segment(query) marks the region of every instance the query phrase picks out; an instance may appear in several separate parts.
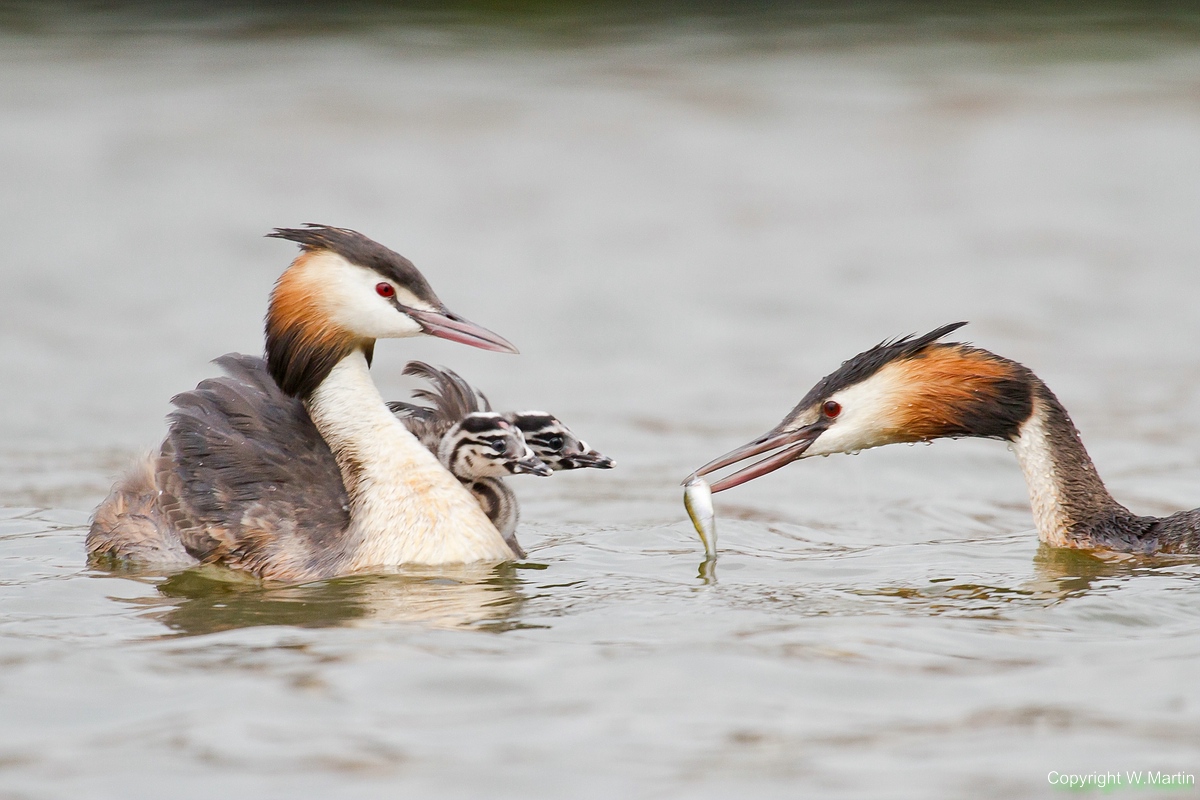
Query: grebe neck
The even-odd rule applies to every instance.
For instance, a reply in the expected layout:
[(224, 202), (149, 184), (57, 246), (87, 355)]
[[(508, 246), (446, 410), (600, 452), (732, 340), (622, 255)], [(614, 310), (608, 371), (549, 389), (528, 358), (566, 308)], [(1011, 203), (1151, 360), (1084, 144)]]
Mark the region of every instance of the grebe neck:
[(514, 492), (501, 478), (480, 478), (472, 480), (461, 480), (476, 499), (489, 519), (496, 527), (517, 558), (524, 558), (526, 553), (517, 541), (515, 532), (519, 522), (519, 507)]
[(1032, 412), (1011, 444), (1027, 482), (1034, 520), (1041, 541), (1056, 547), (1088, 548), (1113, 546), (1113, 539), (1123, 540), (1125, 550), (1144, 533), (1149, 521), (1134, 514), (1114, 500), (1102, 481), (1068, 413), (1052, 392), (1036, 377), (1032, 377)]
[(357, 347), (340, 359), (303, 402), (310, 416), (335, 456), (350, 502), (350, 570), (413, 563), (435, 564), (510, 559), (512, 552), (471, 495), (403, 425), (387, 408), (370, 375), (366, 351)]

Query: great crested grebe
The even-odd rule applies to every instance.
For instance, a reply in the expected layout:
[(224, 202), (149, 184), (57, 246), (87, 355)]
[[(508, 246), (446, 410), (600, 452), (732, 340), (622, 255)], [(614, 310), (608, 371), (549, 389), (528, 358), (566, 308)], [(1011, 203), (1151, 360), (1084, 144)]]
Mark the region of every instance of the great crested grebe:
[(613, 459), (598, 452), (577, 436), (567, 426), (554, 416), (542, 411), (506, 412), (505, 417), (522, 430), (526, 441), (536, 455), (555, 471), (571, 470), (584, 468), (611, 469), (616, 465)]
[[(515, 494), (503, 479), (505, 473), (547, 475), (552, 471), (590, 466), (612, 468), (613, 461), (588, 447), (556, 418), (544, 412), (516, 412), (501, 414), (494, 413), (486, 396), (451, 370), (414, 361), (405, 366), (404, 374), (426, 378), (433, 388), (414, 390), (415, 397), (432, 402), (432, 407), (394, 401), (387, 405), (428, 449), (438, 454), (440, 460), (475, 496), (486, 513), (518, 556), (527, 555), (516, 539), (519, 509)], [(530, 469), (528, 463), (516, 460), (486, 447), (486, 442), (494, 439), (502, 426), (515, 433), (546, 472)], [(531, 430), (532, 444), (523, 433), (523, 426)], [(466, 457), (454, 457), (460, 450)], [(513, 468), (524, 463), (525, 469)]]
[(519, 522), (519, 507), (515, 495), (502, 479), (510, 475), (525, 474), (548, 476), (552, 474), (551, 468), (539, 459), (527, 445), (520, 430), (496, 412), (473, 412), (451, 427), (441, 438), (437, 454), (440, 461), (471, 493), (517, 557), (523, 558), (527, 555), (517, 541), (515, 532)]
[(694, 475), (701, 476), (757, 455), (777, 450), (773, 455), (713, 483), (712, 492), (727, 490), (804, 457), (853, 452), (893, 443), (928, 441), (938, 438), (980, 437), (1008, 440), (1025, 476), (1039, 538), (1049, 546), (1140, 553), (1200, 554), (1200, 508), (1161, 518), (1136, 515), (1115, 501), (1105, 488), (1066, 410), (1047, 386), (1024, 365), (962, 343), (943, 343), (936, 341), (967, 323), (960, 322), (914, 337), (882, 343), (843, 363), (841, 367), (817, 383), (780, 424), (759, 438), (703, 466)]
[[(420, 389), (413, 392), (416, 397), (434, 403), (429, 407), (395, 401), (388, 404), (423, 443), (436, 452), (445, 433), (454, 423), (472, 412), (493, 410), (487, 397), (451, 370), (444, 368), (438, 369), (424, 362), (412, 361), (406, 365), (403, 374), (424, 378), (432, 384), (433, 389)], [(589, 468), (610, 469), (615, 465), (613, 460), (591, 448), (556, 417), (543, 411), (504, 412), (503, 417), (521, 430), (527, 443), (537, 457), (555, 471)]]
[(460, 480), (487, 477), (496, 478), (520, 474), (547, 476), (552, 473), (551, 468), (539, 459), (527, 445), (519, 428), (513, 425), (500, 414), (493, 412), (476, 412), (466, 416), (442, 437), (437, 454), (442, 464)]
[(97, 509), (87, 539), (88, 553), (125, 560), (224, 564), (265, 578), (292, 581), (322, 578), (409, 563), (432, 564), (511, 560), (512, 551), (473, 497), (388, 410), (371, 379), (369, 367), (376, 339), (430, 335), (497, 352), (517, 352), (505, 339), (449, 312), (410, 261), (355, 231), (318, 225), (297, 229), (276, 229), (270, 236), (299, 243), (302, 252), (275, 283), (266, 319), (266, 360), (230, 354), (216, 361), (228, 374), (175, 397), (167, 435), (159, 453), (142, 460)]

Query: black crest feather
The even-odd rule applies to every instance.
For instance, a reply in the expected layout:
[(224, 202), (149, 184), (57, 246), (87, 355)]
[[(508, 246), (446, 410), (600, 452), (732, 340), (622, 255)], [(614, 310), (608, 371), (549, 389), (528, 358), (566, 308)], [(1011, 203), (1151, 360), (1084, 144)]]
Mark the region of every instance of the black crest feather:
[(964, 321), (945, 325), (921, 336), (911, 335), (892, 340), (886, 340), (846, 361), (836, 370), (824, 378), (811, 389), (794, 409), (793, 414), (803, 410), (841, 389), (867, 379), (886, 365), (896, 360), (914, 357), (924, 349), (946, 335), (968, 324)]
[(311, 223), (305, 223), (303, 228), (277, 228), (265, 235), (269, 238), (278, 238), (298, 243), (304, 251), (311, 252), (324, 249), (335, 253), (352, 263), (375, 271), (410, 290), (413, 294), (437, 308), (441, 308), (442, 304), (424, 277), (410, 260), (354, 230)]

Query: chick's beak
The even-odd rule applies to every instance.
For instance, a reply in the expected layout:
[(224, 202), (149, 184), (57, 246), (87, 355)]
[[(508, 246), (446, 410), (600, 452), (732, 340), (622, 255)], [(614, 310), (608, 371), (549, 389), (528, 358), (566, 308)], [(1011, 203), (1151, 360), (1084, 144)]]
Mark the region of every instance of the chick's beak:
[(514, 463), (513, 470), (514, 474), (530, 474), (543, 477), (549, 476), (554, 472), (550, 467), (530, 452), (527, 456)]
[(519, 352), (515, 346), (502, 337), (445, 309), (439, 312), (416, 309), (406, 309), (407, 313), (420, 324), (426, 334), (490, 351), (511, 353), (515, 354)]
[(789, 431), (776, 429), (704, 465), (688, 478), (702, 476), (757, 455), (775, 450), (778, 451), (766, 458), (727, 476), (711, 484), (711, 491), (715, 493), (734, 487), (776, 470), (801, 457), (827, 427), (827, 422), (820, 421), (796, 430)]
[(567, 469), (585, 468), (612, 469), (615, 465), (614, 460), (592, 449), (583, 452), (571, 455), (563, 459), (563, 464)]

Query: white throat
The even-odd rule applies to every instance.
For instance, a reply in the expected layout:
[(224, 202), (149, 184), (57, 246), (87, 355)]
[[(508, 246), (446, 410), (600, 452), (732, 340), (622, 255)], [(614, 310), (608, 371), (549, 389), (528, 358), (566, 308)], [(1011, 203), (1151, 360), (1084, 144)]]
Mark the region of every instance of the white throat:
[(509, 560), (512, 556), (507, 545), (473, 497), (402, 424), (387, 408), (371, 377), (364, 354), (357, 349), (340, 361), (306, 401), (307, 411), (336, 458), (350, 499), (350, 541), (356, 542), (347, 568), (354, 571), (411, 563), (436, 564)]
[(1053, 445), (1047, 430), (1046, 419), (1047, 410), (1042, 400), (1035, 396), (1031, 416), (1021, 425), (1019, 437), (1009, 445), (1016, 456), (1024, 475), (1027, 484), (1034, 521), (1041, 541), (1056, 547), (1070, 547), (1070, 540), (1068, 534), (1072, 522), (1067, 511), (1063, 487), (1063, 476), (1059, 474), (1053, 456)]

